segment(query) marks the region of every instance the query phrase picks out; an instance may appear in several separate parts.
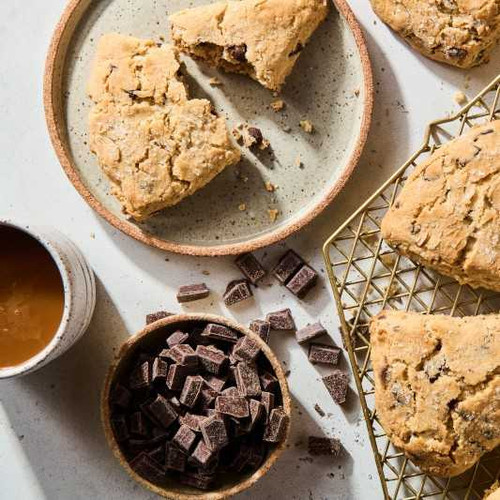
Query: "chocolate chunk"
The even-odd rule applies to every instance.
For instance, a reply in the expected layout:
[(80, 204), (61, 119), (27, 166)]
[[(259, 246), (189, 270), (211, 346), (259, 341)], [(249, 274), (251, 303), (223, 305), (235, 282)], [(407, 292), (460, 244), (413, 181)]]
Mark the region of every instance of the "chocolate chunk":
[(271, 329), (276, 330), (295, 330), (295, 323), (292, 314), (289, 308), (282, 310), (278, 311), (267, 314), (266, 319), (271, 325)]
[(181, 424), (186, 426), (192, 430), (196, 432), (200, 432), (200, 423), (205, 417), (200, 415), (190, 414), (192, 413), (187, 413), (183, 416), (179, 417), (179, 421)]
[(466, 57), (467, 53), (468, 52), (464, 49), (455, 47), (450, 47), (452, 48), (447, 49), (446, 54), (450, 57), (454, 59), (458, 59), (460, 60)]
[(165, 468), (170, 470), (174, 470), (180, 472), (184, 472), (186, 467), (187, 456), (181, 449), (176, 446), (169, 444), (167, 444), (165, 452)]
[(300, 298), (304, 298), (311, 289), (316, 285), (318, 278), (318, 274), (309, 265), (304, 265), (289, 281), (286, 286), (293, 294)]
[(151, 377), (152, 382), (163, 382), (166, 380), (168, 372), (168, 363), (159, 357), (154, 359), (152, 364)]
[(261, 130), (255, 127), (248, 127), (247, 131), (252, 141), (253, 145), (259, 146), (263, 143), (264, 139)]
[(196, 435), (189, 427), (185, 425), (181, 425), (171, 441), (176, 445), (182, 450), (188, 454), (196, 440)]
[(331, 396), (334, 401), (339, 404), (343, 404), (346, 399), (348, 387), (348, 374), (340, 370), (336, 369), (329, 375), (322, 378), (323, 382)]
[(289, 57), (291, 57), (297, 55), (302, 51), (304, 47), (302, 43), (300, 42), (298, 42), (295, 48), (289, 53)]
[(259, 320), (255, 320), (250, 323), (249, 328), (254, 332), (258, 334), (264, 341), (264, 342), (268, 343), (269, 339), (269, 335), (271, 326), (269, 322), (267, 321)]
[(201, 376), (188, 376), (185, 381), (181, 394), (179, 399), (182, 404), (191, 408), (195, 405), (199, 398), (204, 381)]
[(138, 411), (133, 413), (130, 417), (130, 432), (138, 436), (147, 437), (148, 431), (145, 419), (141, 412)]
[(254, 396), (259, 396), (261, 393), (261, 389), (260, 382), (256, 366), (254, 364), (245, 362), (240, 362), (236, 367), (235, 377), (238, 390), (242, 395), (251, 397)]
[(303, 259), (299, 256), (293, 251), (289, 250), (286, 254), (283, 255), (276, 267), (272, 271), (274, 275), (278, 280), (282, 284), (286, 284), (296, 273), (304, 263)]
[(223, 296), (224, 303), (229, 307), (246, 300), (252, 297), (253, 294), (247, 281), (245, 280), (236, 280), (229, 283)]
[(337, 456), (340, 454), (342, 447), (341, 443), (338, 439), (334, 438), (317, 437), (313, 436), (309, 436), (308, 441), (308, 450), (309, 454), (315, 456), (322, 455), (326, 455)]
[(179, 303), (183, 303), (195, 301), (203, 299), (209, 296), (210, 292), (205, 283), (200, 283), (202, 284), (198, 284), (181, 286), (177, 294), (177, 300)]
[(151, 459), (155, 460), (159, 465), (164, 463), (165, 459), (165, 447), (164, 445), (160, 445), (160, 446), (155, 448), (147, 453)]
[(226, 383), (227, 379), (227, 377), (220, 377), (213, 375), (209, 374), (204, 376), (205, 384), (212, 389), (217, 392), (220, 393)]
[(179, 344), (185, 343), (188, 339), (190, 335), (181, 331), (177, 331), (173, 333), (167, 338), (167, 345), (171, 348)]
[(169, 359), (170, 357), (170, 349), (163, 349), (158, 353), (158, 357), (159, 357), (163, 359)]
[(157, 312), (148, 314), (146, 317), (146, 324), (148, 325), (157, 321), (173, 315), (174, 314), (164, 311), (159, 311)]
[(310, 345), (309, 350), (308, 358), (310, 362), (315, 363), (327, 364), (332, 365), (337, 365), (341, 351), (341, 349), (337, 347), (324, 344), (314, 343)]
[(217, 396), (218, 396), (218, 392), (210, 388), (203, 388), (201, 391), (199, 401), (199, 406), (204, 410), (208, 409), (214, 402)]
[(324, 417), (326, 415), (323, 409), (316, 403), (314, 406), (315, 411), (317, 412), (320, 417)]
[(155, 400), (148, 404), (144, 405), (145, 410), (149, 416), (150, 416), (162, 427), (166, 429), (176, 421), (178, 414), (167, 399), (162, 396), (163, 395), (158, 394)]
[(230, 45), (226, 47), (227, 52), (232, 59), (239, 62), (244, 63), (247, 61), (246, 56), (247, 47), (246, 44), (240, 44), (238, 45)]
[(146, 453), (141, 453), (130, 462), (131, 468), (139, 475), (144, 478), (153, 482), (161, 482), (165, 477), (165, 473), (163, 469), (160, 464), (159, 464)]
[(220, 413), (238, 418), (244, 418), (249, 416), (249, 405), (247, 401), (244, 397), (240, 396), (235, 397), (223, 396), (218, 396), (215, 401), (215, 409)]
[(255, 285), (260, 280), (266, 275), (266, 271), (260, 263), (255, 257), (252, 253), (248, 253), (239, 256), (235, 262), (238, 267), (241, 271), (251, 283)]
[(278, 389), (279, 385), (278, 380), (275, 376), (268, 372), (262, 372), (259, 377), (262, 389), (269, 392), (274, 392)]
[(214, 479), (214, 475), (205, 475), (198, 472), (189, 472), (179, 476), (179, 482), (182, 484), (202, 490), (207, 490), (211, 489)]
[(120, 415), (112, 418), (111, 421), (111, 425), (114, 432), (114, 435), (117, 442), (121, 442), (126, 441), (129, 437), (129, 433), (125, 416)]
[(219, 375), (225, 366), (226, 366), (228, 359), (224, 352), (212, 346), (208, 346), (198, 345), (196, 349), (196, 354), (200, 364), (205, 370), (215, 375)]
[(192, 367), (175, 364), (170, 365), (167, 377), (166, 382), (167, 387), (172, 390), (181, 390), (184, 384), (184, 380), (188, 375), (192, 374), (196, 367)]
[(200, 440), (197, 445), (195, 449), (189, 459), (189, 462), (193, 464), (201, 467), (205, 467), (209, 466), (210, 462), (216, 457), (216, 451), (211, 449), (205, 444), (203, 440)]
[(265, 415), (265, 410), (264, 406), (261, 402), (254, 399), (250, 399), (249, 404), (250, 420), (245, 428), (246, 431), (249, 432), (252, 430), (256, 423), (260, 421)]
[(224, 396), (232, 397), (236, 397), (241, 396), (241, 395), (237, 388), (233, 386), (232, 386), (228, 388), (224, 390), (223, 390), (221, 394)]
[(236, 343), (238, 339), (238, 336), (236, 332), (225, 326), (211, 323), (207, 325), (201, 334), (202, 336), (217, 340), (225, 341), (229, 342)]
[(231, 469), (241, 473), (248, 465), (252, 454), (252, 450), (250, 446), (246, 443), (242, 443), (238, 450), (236, 455), (231, 464)]
[(252, 448), (248, 463), (248, 468), (256, 469), (260, 467), (265, 457), (266, 451), (264, 446), (260, 443)]
[(198, 358), (195, 352), (191, 346), (186, 344), (177, 344), (170, 349), (169, 357), (177, 363), (177, 364), (185, 366), (196, 366), (198, 363)]
[(304, 343), (324, 335), (327, 334), (327, 331), (320, 322), (315, 323), (307, 325), (307, 326), (296, 331), (296, 336), (297, 342), (300, 344)]
[(261, 394), (261, 401), (263, 405), (264, 411), (265, 421), (268, 422), (271, 410), (274, 408), (275, 401), (275, 397), (273, 393), (265, 391), (264, 390)]
[(280, 442), (284, 437), (286, 433), (287, 427), (289, 423), (289, 418), (282, 407), (277, 407), (272, 410), (269, 417), (269, 421), (267, 425), (264, 433), (263, 440), (269, 442)]
[(252, 340), (246, 336), (242, 336), (238, 341), (234, 347), (232, 351), (233, 356), (238, 360), (243, 361), (254, 361), (260, 352), (260, 348), (257, 343)]
[(170, 403), (175, 410), (178, 411), (181, 409), (181, 404), (177, 397), (176, 396), (172, 396), (169, 400)]
[(148, 361), (145, 361), (137, 367), (131, 374), (129, 381), (129, 385), (130, 389), (135, 390), (140, 390), (148, 387), (151, 381), (150, 376), (150, 366)]
[(116, 384), (111, 394), (110, 403), (113, 405), (123, 409), (127, 409), (130, 405), (132, 397), (131, 392), (127, 388), (120, 384)]
[(228, 444), (228, 436), (224, 422), (219, 416), (211, 416), (200, 423), (200, 427), (205, 444), (211, 449), (217, 451)]

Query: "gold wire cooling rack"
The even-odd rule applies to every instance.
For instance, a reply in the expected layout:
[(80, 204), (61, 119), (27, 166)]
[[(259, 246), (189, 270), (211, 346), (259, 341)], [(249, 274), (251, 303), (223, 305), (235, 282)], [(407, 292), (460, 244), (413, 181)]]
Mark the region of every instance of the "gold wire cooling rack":
[(388, 208), (394, 201), (408, 176), (415, 166), (445, 143), (477, 124), (500, 118), (500, 75), (454, 116), (429, 123), (422, 147), (339, 228), (324, 244), (323, 253), (340, 318), (343, 340), (348, 352), (385, 499), (404, 500), (429, 498), (436, 499), (480, 499), (500, 474), (500, 449), (495, 450), (482, 458), (473, 468), (456, 478), (446, 479), (424, 474), (390, 443), (378, 420), (375, 410), (373, 373), (370, 361), (370, 342), (368, 328), (370, 317), (387, 308), (463, 316), (500, 311), (500, 294), (470, 288), (433, 272), (398, 254), (382, 240), (380, 232), (380, 223)]

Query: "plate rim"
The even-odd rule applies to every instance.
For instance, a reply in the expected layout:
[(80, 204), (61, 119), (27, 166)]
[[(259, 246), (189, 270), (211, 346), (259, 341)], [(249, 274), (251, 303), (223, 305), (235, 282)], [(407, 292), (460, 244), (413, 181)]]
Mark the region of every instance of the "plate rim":
[(46, 59), (43, 83), (43, 103), (48, 132), (57, 157), (68, 179), (90, 207), (109, 223), (125, 234), (145, 244), (162, 250), (180, 254), (198, 256), (212, 256), (234, 255), (254, 251), (276, 243), (299, 231), (324, 211), (344, 187), (358, 163), (367, 140), (372, 118), (374, 103), (374, 88), (372, 68), (365, 37), (358, 21), (346, 0), (331, 0), (346, 22), (352, 34), (360, 57), (363, 79), (364, 100), (360, 130), (354, 147), (345, 163), (342, 173), (315, 205), (299, 218), (265, 235), (257, 236), (245, 241), (212, 246), (177, 243), (156, 237), (121, 219), (106, 208), (83, 183), (67, 149), (60, 121), (57, 106), (54, 94), (58, 88), (58, 80), (57, 67), (61, 52), (65, 55), (66, 31), (71, 22), (80, 22), (74, 19), (79, 10), (83, 14), (90, 4), (92, 0), (70, 0), (63, 12), (52, 36)]

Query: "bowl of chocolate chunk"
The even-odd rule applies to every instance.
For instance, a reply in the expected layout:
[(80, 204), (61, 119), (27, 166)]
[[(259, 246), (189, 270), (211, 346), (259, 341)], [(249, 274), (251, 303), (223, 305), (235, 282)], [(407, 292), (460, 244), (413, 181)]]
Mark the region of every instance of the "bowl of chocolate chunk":
[(252, 486), (273, 466), (285, 448), (290, 429), (291, 403), (286, 377), (279, 362), (269, 347), (256, 333), (226, 318), (204, 314), (182, 314), (168, 316), (151, 323), (124, 343), (109, 370), (102, 393), (101, 410), (106, 438), (115, 456), (130, 475), (143, 486), (163, 497), (181, 499), (200, 497), (214, 499), (227, 498)]

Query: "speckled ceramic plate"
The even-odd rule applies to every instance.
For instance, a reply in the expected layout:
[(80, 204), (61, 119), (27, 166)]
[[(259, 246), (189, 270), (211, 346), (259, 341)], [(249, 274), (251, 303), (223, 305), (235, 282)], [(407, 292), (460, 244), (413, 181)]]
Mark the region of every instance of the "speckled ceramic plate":
[[(72, 0), (68, 6), (55, 32), (48, 55), (45, 78), (44, 98), (49, 131), (58, 156), (70, 180), (90, 205), (109, 222), (129, 235), (150, 245), (171, 251), (196, 255), (235, 254), (265, 246), (280, 240), (307, 224), (327, 206), (344, 185), (358, 160), (367, 135), (372, 111), (373, 93), (372, 77), (366, 46), (358, 24), (344, 0), (336, 0), (325, 22), (317, 31), (299, 59), (281, 94), (287, 108), (277, 114), (268, 105), (275, 99), (269, 91), (244, 76), (224, 74), (184, 57), (187, 69), (191, 96), (207, 96), (222, 115), (227, 116), (229, 129), (243, 122), (259, 127), (272, 144), (272, 152), (253, 153), (245, 149), (241, 163), (228, 168), (206, 187), (174, 207), (164, 210), (145, 223), (130, 221), (122, 214), (120, 205), (109, 192), (109, 185), (87, 143), (87, 117), (92, 104), (86, 95), (86, 83), (98, 39), (102, 34), (113, 31), (156, 40), (168, 36), (168, 13), (208, 1), (156, 0)], [(299, 124), (302, 119), (309, 119), (316, 129), (313, 134), (304, 133)], [(211, 87), (208, 82), (215, 74), (224, 84), (220, 87)], [(267, 180), (278, 187), (273, 193), (264, 189)], [(280, 211), (275, 222), (269, 216), (268, 209)]]

